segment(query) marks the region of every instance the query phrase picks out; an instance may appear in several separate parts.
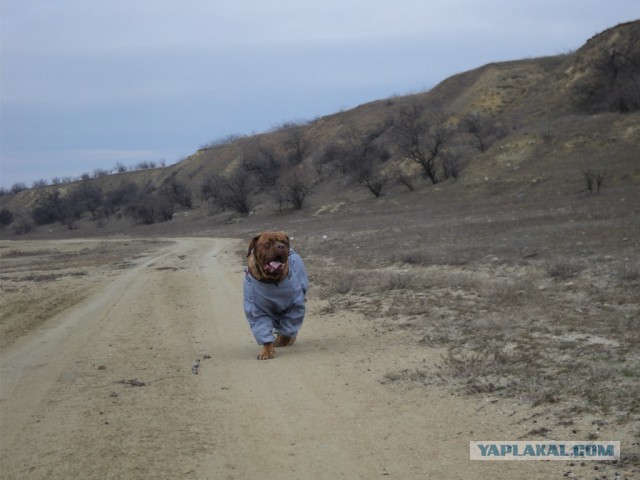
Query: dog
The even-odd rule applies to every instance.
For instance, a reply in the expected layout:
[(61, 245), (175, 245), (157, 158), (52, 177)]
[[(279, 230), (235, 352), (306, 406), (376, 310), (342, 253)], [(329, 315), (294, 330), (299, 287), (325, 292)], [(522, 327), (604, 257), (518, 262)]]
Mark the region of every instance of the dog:
[(306, 295), (308, 287), (308, 276), (301, 256), (291, 248), (289, 237), (283, 232), (264, 232), (255, 236), (250, 242), (247, 255), (248, 259), (243, 288), (244, 298), (244, 311), (251, 330), (257, 343), (263, 347), (257, 358), (263, 361), (275, 357), (277, 347), (284, 347), (294, 344), (304, 319)]

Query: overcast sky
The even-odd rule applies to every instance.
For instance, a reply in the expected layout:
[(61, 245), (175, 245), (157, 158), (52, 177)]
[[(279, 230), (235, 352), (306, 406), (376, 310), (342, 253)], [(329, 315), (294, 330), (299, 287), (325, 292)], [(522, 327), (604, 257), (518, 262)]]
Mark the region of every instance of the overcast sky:
[(6, 188), (20, 181), (30, 186), (33, 180), (90, 173), (97, 168), (110, 169), (119, 162), (129, 166), (143, 160), (165, 160), (168, 165), (196, 151), (200, 146), (227, 135), (262, 132), (281, 122), (315, 118), (371, 101), (430, 88), (451, 75), (492, 62), (558, 54), (577, 49), (591, 36), (619, 23), (640, 18), (639, 0), (134, 0), (1, 0), (1, 151), (0, 184)]

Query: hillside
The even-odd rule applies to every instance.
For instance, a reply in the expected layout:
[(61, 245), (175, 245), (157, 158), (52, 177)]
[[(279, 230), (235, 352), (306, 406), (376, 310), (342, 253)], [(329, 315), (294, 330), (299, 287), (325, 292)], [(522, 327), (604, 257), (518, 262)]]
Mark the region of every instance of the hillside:
[(191, 218), (222, 223), (248, 215), (259, 216), (294, 210), (313, 214), (328, 204), (352, 205), (378, 198), (414, 204), (416, 196), (427, 194), (448, 201), (493, 197), (526, 198), (583, 194), (588, 191), (587, 178), (593, 179), (592, 193), (597, 193), (596, 178), (603, 177), (602, 191), (624, 191), (640, 183), (640, 167), (637, 160), (640, 147), (640, 20), (616, 26), (592, 37), (576, 53), (491, 64), (448, 78), (428, 92), (377, 101), (308, 122), (284, 124), (273, 131), (249, 137), (231, 137), (214, 142), (173, 166), (123, 173), (73, 183), (29, 189), (0, 197), (5, 235), (13, 235), (20, 221), (31, 232), (61, 223), (71, 229), (92, 230), (97, 226), (114, 232), (135, 223), (148, 224), (167, 221), (183, 210)]

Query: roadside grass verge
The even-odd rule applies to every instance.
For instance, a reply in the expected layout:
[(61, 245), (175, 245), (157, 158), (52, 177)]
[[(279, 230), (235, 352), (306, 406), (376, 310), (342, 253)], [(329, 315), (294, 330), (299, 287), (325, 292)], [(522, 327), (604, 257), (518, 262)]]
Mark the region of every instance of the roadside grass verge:
[(447, 385), (464, 394), (483, 394), (512, 399), (533, 407), (549, 404), (561, 416), (570, 412), (614, 415), (622, 424), (640, 418), (640, 286), (635, 268), (613, 261), (586, 261), (577, 258), (502, 262), (433, 262), (427, 257), (412, 253), (376, 260), (374, 268), (347, 262), (343, 256), (339, 262), (326, 263), (326, 257), (309, 259), (325, 305), (322, 314), (333, 314), (347, 308), (357, 311), (386, 329), (404, 329), (418, 345), (428, 348), (444, 348), (446, 352), (436, 366), (389, 372), (385, 380), (420, 386)]

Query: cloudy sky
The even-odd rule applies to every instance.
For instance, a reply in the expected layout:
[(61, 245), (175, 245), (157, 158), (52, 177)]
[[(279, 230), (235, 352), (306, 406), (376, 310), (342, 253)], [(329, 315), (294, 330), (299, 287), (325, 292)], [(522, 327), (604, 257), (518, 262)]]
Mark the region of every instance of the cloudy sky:
[(617, 24), (640, 17), (638, 0), (339, 0), (1, 0), (1, 144), (0, 185), (4, 187), (59, 176), (77, 176), (97, 168), (110, 169), (119, 162), (129, 166), (143, 160), (175, 162), (215, 139), (231, 134), (262, 132), (284, 121), (311, 119), (377, 99), (429, 89), (448, 76), (492, 62), (563, 53), (579, 48), (591, 36)]

